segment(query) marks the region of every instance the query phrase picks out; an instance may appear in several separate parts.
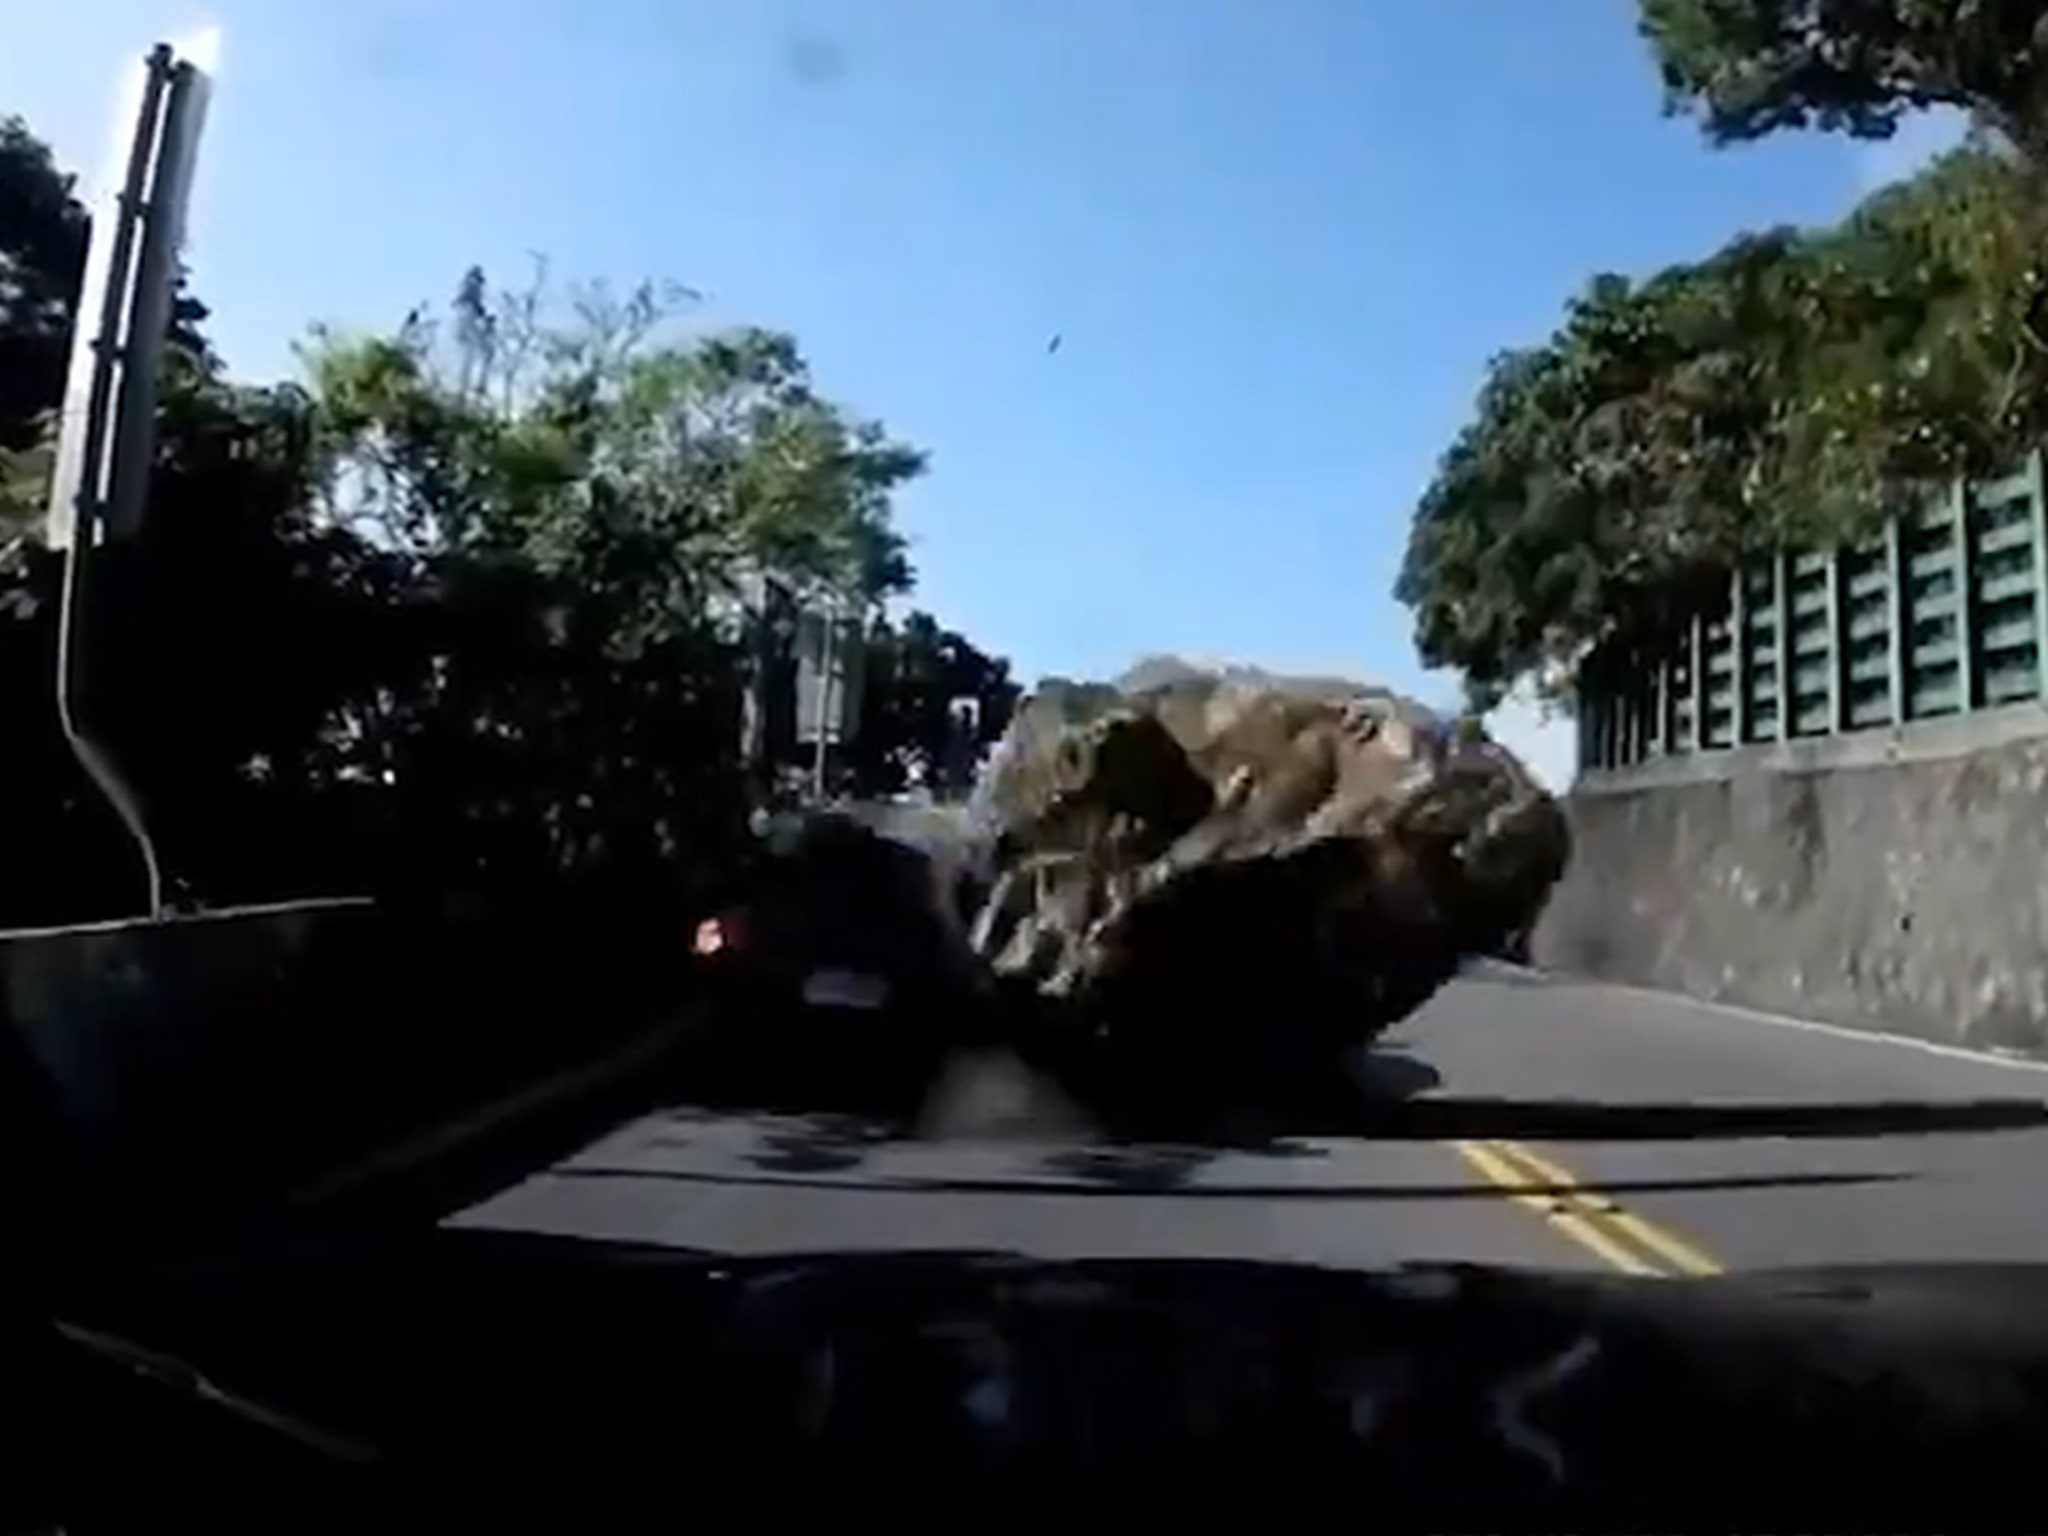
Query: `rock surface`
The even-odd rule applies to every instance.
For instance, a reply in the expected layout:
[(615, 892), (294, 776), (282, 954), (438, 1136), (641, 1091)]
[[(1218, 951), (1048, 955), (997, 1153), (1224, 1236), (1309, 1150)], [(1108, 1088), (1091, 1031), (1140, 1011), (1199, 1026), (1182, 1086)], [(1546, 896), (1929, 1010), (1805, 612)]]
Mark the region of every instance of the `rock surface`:
[(973, 942), (999, 973), (1067, 1002), (1096, 1029), (1168, 1036), (1177, 1049), (1210, 1043), (1232, 1056), (1249, 1040), (1300, 1064), (1372, 1037), (1428, 999), (1468, 956), (1497, 950), (1532, 925), (1565, 867), (1570, 841), (1561, 809), (1514, 757), (1471, 723), (1446, 721), (1407, 698), (1344, 679), (1283, 677), (1244, 667), (1199, 668), (1161, 657), (1112, 684), (1049, 684), (1022, 702), (967, 811), (991, 857), (988, 895), (973, 925)]

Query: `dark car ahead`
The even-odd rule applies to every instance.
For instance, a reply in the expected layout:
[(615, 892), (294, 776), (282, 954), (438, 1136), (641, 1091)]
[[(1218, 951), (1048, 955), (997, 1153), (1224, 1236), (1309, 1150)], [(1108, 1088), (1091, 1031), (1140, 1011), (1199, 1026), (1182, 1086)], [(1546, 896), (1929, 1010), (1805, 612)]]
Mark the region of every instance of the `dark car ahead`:
[(696, 962), (722, 1024), (720, 1033), (737, 1039), (746, 1055), (783, 1071), (809, 1076), (855, 1070), (893, 1071), (933, 1064), (948, 1049), (972, 1038), (987, 997), (988, 974), (966, 941), (948, 861), (896, 837), (886, 836), (844, 811), (810, 811), (779, 816), (764, 831), (757, 863), (732, 900), (701, 918), (690, 938)]

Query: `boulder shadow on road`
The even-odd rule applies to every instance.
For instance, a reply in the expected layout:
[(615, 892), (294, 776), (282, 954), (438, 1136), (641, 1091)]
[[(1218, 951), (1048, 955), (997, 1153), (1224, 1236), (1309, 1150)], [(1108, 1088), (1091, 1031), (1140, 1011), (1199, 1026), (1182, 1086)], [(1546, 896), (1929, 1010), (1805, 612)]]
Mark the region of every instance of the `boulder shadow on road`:
[(1434, 1090), (1442, 1084), (1442, 1074), (1434, 1065), (1404, 1051), (1381, 1048), (1368, 1050), (1353, 1062), (1351, 1076), (1368, 1100), (1402, 1099)]
[(775, 1124), (763, 1130), (758, 1148), (746, 1160), (765, 1172), (790, 1174), (819, 1174), (844, 1172), (860, 1166), (877, 1147), (896, 1139), (891, 1126), (858, 1116), (829, 1114), (795, 1117)]

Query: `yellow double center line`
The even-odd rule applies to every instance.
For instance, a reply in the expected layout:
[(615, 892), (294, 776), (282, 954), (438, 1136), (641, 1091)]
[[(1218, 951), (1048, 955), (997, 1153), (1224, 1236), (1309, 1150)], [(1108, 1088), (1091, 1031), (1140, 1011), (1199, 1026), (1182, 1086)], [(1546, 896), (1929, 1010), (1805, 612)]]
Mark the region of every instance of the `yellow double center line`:
[(1454, 1142), (1453, 1147), (1480, 1176), (1507, 1192), (1511, 1198), (1539, 1213), (1554, 1230), (1622, 1272), (1644, 1276), (1699, 1277), (1722, 1273), (1722, 1266), (1694, 1245), (1625, 1210), (1612, 1199), (1579, 1183), (1569, 1172), (1520, 1143), (1500, 1140)]

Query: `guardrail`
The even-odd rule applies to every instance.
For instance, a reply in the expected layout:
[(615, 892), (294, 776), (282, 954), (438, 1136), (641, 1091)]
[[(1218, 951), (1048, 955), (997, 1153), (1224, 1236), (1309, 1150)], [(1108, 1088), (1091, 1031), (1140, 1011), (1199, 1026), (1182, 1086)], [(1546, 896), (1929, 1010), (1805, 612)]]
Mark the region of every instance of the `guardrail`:
[(1875, 540), (1830, 551), (1787, 552), (1746, 562), (1731, 576), (1725, 601), (1655, 647), (1639, 647), (1626, 656), (1595, 651), (1580, 669), (1578, 764), (1588, 773), (1629, 768), (1658, 758), (1879, 729), (2048, 698), (2048, 500), (2044, 500), (2042, 455), (2036, 453), (2021, 473), (1995, 481), (1956, 484), (1917, 514), (1895, 519)]

